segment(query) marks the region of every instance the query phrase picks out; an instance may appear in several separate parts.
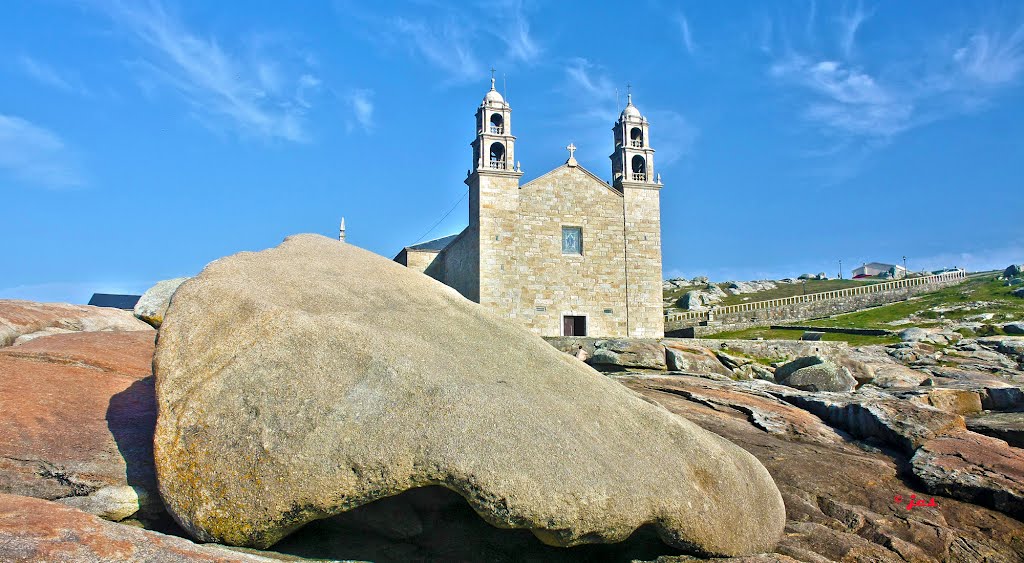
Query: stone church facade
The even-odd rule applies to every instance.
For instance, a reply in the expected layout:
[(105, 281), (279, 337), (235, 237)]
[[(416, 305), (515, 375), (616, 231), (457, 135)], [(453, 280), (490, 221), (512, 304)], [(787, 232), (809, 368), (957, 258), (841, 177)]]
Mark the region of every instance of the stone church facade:
[(394, 260), (421, 271), (459, 291), (462, 295), (518, 322), (542, 336), (663, 337), (664, 331), (660, 221), (660, 176), (655, 175), (648, 123), (629, 99), (613, 129), (612, 182), (606, 182), (577, 163), (570, 143), (567, 163), (520, 186), (520, 164), (514, 159), (516, 137), (511, 134), (511, 108), (494, 88), (494, 80), (476, 114), (476, 137), (472, 144), (474, 164), (465, 182), (469, 187), (469, 225), (459, 234), (404, 248)]

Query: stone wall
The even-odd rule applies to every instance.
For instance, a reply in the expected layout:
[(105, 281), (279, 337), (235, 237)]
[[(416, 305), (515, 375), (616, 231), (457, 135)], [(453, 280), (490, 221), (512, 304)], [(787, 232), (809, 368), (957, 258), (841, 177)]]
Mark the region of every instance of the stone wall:
[[(484, 281), (494, 285), (510, 315), (532, 331), (544, 335), (561, 335), (563, 314), (586, 316), (588, 334), (611, 336), (626, 335), (626, 296), (622, 197), (609, 186), (580, 167), (562, 166), (518, 189), (518, 207), (511, 232), (499, 233), (510, 251)], [(582, 232), (582, 255), (562, 254), (562, 226), (580, 227)], [(501, 241), (491, 237), (480, 240), (484, 246), (503, 246)]]
[(629, 337), (658, 338), (664, 336), (664, 317), (662, 301), (662, 265), (660, 221), (660, 193), (659, 189), (624, 187), (623, 203), (625, 222), (627, 266), (628, 318)]
[(401, 251), (395, 260), (402, 265), (421, 272), (425, 272), (438, 256), (438, 251), (426, 251), (412, 250), (407, 248)]
[(475, 225), (471, 225), (462, 231), (456, 239), (450, 243), (424, 271), (428, 275), (457, 290), (466, 298), (479, 303), (479, 267), (480, 263), (478, 249), (478, 229)]
[[(851, 295), (846, 295), (817, 301), (789, 303), (774, 307), (748, 310), (723, 314), (715, 313), (712, 321), (691, 327), (693, 335), (697, 337), (720, 332), (742, 330), (798, 321), (822, 318), (902, 301), (914, 295), (929, 292), (962, 282), (964, 278), (957, 278), (888, 290)], [(669, 322), (665, 329), (671, 334), (681, 334), (686, 327)]]

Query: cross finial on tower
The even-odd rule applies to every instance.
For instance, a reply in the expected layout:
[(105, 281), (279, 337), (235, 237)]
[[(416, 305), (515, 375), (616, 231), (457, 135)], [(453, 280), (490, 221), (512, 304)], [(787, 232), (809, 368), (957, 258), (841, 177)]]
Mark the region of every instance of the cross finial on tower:
[(631, 84), (627, 82), (627, 105), (631, 105)]
[(569, 152), (569, 158), (566, 163), (570, 166), (576, 166), (577, 162), (574, 157), (574, 153), (578, 148), (571, 142), (566, 148)]
[(491, 69), (490, 67), (491, 77), (491, 90), (495, 90), (495, 75), (496, 69), (492, 67)]

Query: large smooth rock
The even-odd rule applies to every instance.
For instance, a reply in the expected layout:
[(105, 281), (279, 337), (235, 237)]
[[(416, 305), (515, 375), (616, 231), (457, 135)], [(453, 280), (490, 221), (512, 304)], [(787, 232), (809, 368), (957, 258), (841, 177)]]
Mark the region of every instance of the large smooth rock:
[(1009, 323), (1003, 326), (1004, 332), (1009, 335), (1024, 335), (1024, 322), (1015, 322), (1013, 323)]
[(664, 346), (655, 340), (646, 340), (630, 339), (628, 340), (597, 340), (594, 344), (595, 349), (593, 355), (587, 362), (593, 365), (615, 368), (632, 368), (662, 370), (666, 370), (666, 355)]
[(732, 371), (722, 364), (713, 352), (706, 348), (691, 346), (676, 343), (666, 344), (666, 360), (668, 370), (700, 374), (717, 374), (725, 376), (732, 376)]
[(817, 356), (796, 359), (778, 368), (774, 375), (776, 382), (798, 389), (809, 391), (850, 392), (856, 387), (857, 381), (848, 370), (828, 359)]
[(134, 317), (130, 312), (117, 309), (82, 305), (74, 305), (63, 303), (40, 303), (27, 301), (0, 299), (0, 347), (23, 343), (37, 337), (60, 333), (108, 331), (153, 331), (152, 327)]
[(213, 562), (221, 563), (244, 562), (268, 562), (286, 559), (234, 552), (220, 546), (198, 545), (186, 539), (106, 521), (69, 506), (33, 498), (4, 494), (0, 494), (0, 560), (24, 562), (56, 562), (105, 563), (117, 561), (138, 561), (170, 563)]
[(159, 328), (174, 293), (181, 284), (189, 278), (181, 277), (172, 279), (160, 281), (150, 288), (141, 296), (134, 309), (134, 316), (154, 327)]
[(494, 315), (430, 278), (370, 252), (318, 235), (299, 235), (270, 250), (218, 259), (178, 289), (163, 323), (154, 361), (159, 409), (154, 449), (162, 497), (175, 518), (195, 537), (238, 545), (268, 546), (308, 522), (419, 486), (440, 484), (462, 495), (485, 520), (498, 527), (529, 529), (546, 543), (558, 545), (622, 541), (641, 525), (652, 524), (666, 543), (710, 554), (740, 555), (770, 550), (782, 531), (785, 515), (779, 491), (763, 466), (750, 453), (647, 401), (504, 318)]
[(49, 499), (76, 498), (71, 503), (119, 521), (143, 507), (161, 513), (152, 458), (152, 436), (156, 415), (155, 394), (150, 376), (155, 332), (143, 323), (147, 331), (75, 333), (41, 337), (17, 346), (0, 349), (0, 492)]

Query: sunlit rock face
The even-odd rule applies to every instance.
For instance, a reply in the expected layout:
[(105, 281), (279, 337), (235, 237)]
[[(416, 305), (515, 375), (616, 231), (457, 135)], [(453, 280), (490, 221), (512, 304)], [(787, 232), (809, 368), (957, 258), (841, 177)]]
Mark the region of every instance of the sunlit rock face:
[(214, 262), (178, 289), (161, 326), (154, 364), (159, 408), (154, 448), (161, 494), (172, 515), (197, 538), (236, 545), (267, 547), (307, 523), (416, 487), (439, 484), (460, 494), (481, 517), (496, 527), (529, 529), (545, 543), (562, 546), (621, 541), (646, 523), (668, 544), (700, 553), (734, 555), (771, 551), (786, 518), (780, 493), (764, 467), (751, 454), (650, 402), (507, 320), (497, 317), (438, 282), (367, 251), (320, 236), (299, 235), (268, 251), (237, 254)]

